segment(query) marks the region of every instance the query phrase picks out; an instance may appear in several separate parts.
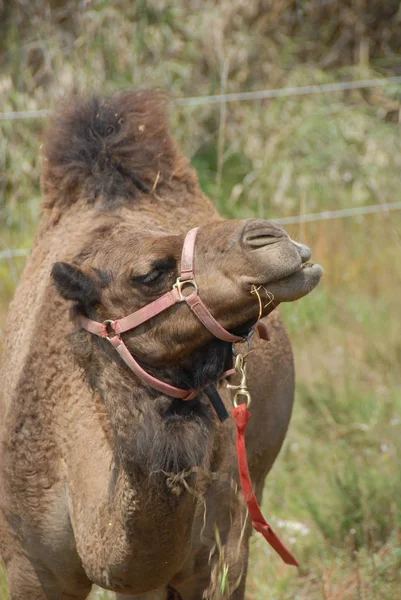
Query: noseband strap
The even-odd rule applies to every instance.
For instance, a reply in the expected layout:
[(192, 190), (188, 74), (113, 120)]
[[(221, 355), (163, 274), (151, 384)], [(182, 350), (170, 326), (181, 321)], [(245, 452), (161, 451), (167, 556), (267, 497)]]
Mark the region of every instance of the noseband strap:
[[(135, 373), (140, 380), (157, 390), (172, 397), (184, 400), (192, 400), (201, 390), (187, 390), (170, 385), (154, 377), (142, 368), (132, 355), (122, 339), (121, 334), (136, 328), (178, 303), (185, 302), (200, 321), (215, 337), (223, 341), (233, 343), (247, 339), (232, 334), (217, 322), (199, 296), (195, 276), (194, 262), (195, 256), (195, 245), (198, 228), (193, 228), (187, 234), (184, 241), (181, 259), (181, 272), (179, 277), (171, 290), (142, 308), (127, 316), (116, 320), (107, 320), (102, 323), (90, 319), (83, 315), (80, 316), (80, 324), (84, 329), (93, 334), (109, 340), (127, 366)], [(183, 291), (191, 285), (192, 291), (186, 295)], [(263, 338), (259, 324), (255, 326)], [(231, 371), (221, 375), (225, 378)]]
[(195, 244), (199, 228), (193, 228), (188, 232), (184, 241), (181, 258), (181, 281), (194, 280), (195, 278), (194, 266)]

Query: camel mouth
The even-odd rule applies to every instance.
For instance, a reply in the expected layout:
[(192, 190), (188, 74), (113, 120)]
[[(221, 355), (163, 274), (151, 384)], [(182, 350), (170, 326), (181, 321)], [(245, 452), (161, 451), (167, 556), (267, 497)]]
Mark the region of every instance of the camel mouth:
[(289, 281), (298, 276), (302, 275), (304, 279), (308, 278), (314, 278), (318, 277), (317, 284), (323, 274), (323, 268), (317, 263), (309, 262), (304, 262), (295, 270), (291, 273), (277, 280), (273, 283), (279, 283), (283, 281)]
[(305, 288), (306, 293), (308, 293), (314, 289), (319, 282), (324, 272), (322, 267), (317, 263), (305, 262), (295, 271), (291, 274), (276, 282), (278, 285), (285, 284), (289, 287), (296, 288)]
[(313, 290), (318, 284), (323, 274), (323, 269), (319, 264), (310, 262), (303, 262), (290, 272), (275, 280), (267, 283), (262, 283), (261, 286), (274, 297), (274, 304), (282, 302), (288, 302), (296, 300), (305, 296)]
[(279, 284), (284, 281), (289, 281), (293, 277), (303, 273), (306, 277), (319, 275), (319, 280), (323, 273), (323, 268), (318, 263), (314, 263), (309, 261), (303, 260), (300, 264), (290, 269), (289, 267), (286, 271), (275, 279), (271, 279), (268, 281), (258, 281), (256, 284), (252, 282), (252, 285), (259, 285), (263, 286)]
[(322, 269), (322, 268), (318, 263), (308, 262), (310, 261), (304, 263), (303, 262), (297, 272), (300, 271), (312, 269)]
[(316, 264), (311, 262), (306, 262), (301, 265), (299, 270), (307, 269), (312, 268), (316, 266)]

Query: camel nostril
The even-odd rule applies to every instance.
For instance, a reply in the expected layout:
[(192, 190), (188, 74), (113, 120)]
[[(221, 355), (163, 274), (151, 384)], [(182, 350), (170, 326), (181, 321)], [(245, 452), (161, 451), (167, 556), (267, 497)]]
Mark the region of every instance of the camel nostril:
[(309, 261), (309, 260), (311, 257), (312, 253), (310, 249), (306, 246), (303, 246), (301, 250), (300, 249), (301, 258), (303, 263)]
[(247, 246), (253, 248), (259, 248), (276, 242), (285, 235), (285, 232), (277, 225), (265, 220), (259, 219), (251, 219), (245, 225), (242, 234), (242, 242)]
[(293, 240), (291, 240), (292, 242), (297, 248), (302, 260), (302, 264), (306, 262), (310, 259), (312, 254), (310, 249), (306, 245), (296, 242)]

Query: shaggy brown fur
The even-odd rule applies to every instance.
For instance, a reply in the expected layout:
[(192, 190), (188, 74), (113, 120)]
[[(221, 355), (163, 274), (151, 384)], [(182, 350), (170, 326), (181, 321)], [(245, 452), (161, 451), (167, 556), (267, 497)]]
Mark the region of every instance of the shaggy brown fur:
[(124, 92), (104, 101), (96, 97), (76, 103), (66, 102), (62, 115), (58, 113), (45, 141), (42, 187), (46, 200), (45, 207), (57, 206), (63, 209), (82, 198), (91, 204), (101, 197), (109, 207), (128, 199), (134, 199), (140, 191), (149, 194), (157, 188), (160, 192), (173, 189), (175, 179), (192, 189), (196, 182), (193, 171), (189, 168), (187, 159), (180, 154), (168, 130), (166, 115), (167, 111), (167, 96), (153, 91)]
[[(250, 292), (253, 284), (262, 284), (276, 299), (264, 311), (266, 315), (281, 301), (299, 299), (316, 285), (322, 272), (316, 267), (301, 268), (310, 255), (308, 248), (292, 242), (282, 228), (267, 221), (251, 220), (223, 221), (199, 188), (197, 178), (167, 132), (165, 98), (150, 92), (123, 93), (107, 100), (77, 100), (66, 105), (53, 122), (47, 138), (42, 182), (45, 199), (43, 219), (9, 314), (0, 375), (0, 552), (7, 566), (11, 600), (85, 600), (93, 583), (117, 592), (117, 599), (166, 600), (175, 597), (185, 600), (220, 599), (222, 566), (227, 573), (224, 598), (244, 599), (250, 527), (239, 485), (233, 420), (220, 423), (203, 392), (188, 404), (158, 393), (138, 380), (108, 343), (80, 329), (76, 319), (82, 312), (99, 321), (126, 316), (169, 290), (180, 272), (180, 258), (185, 232), (199, 225), (195, 256), (196, 279), (202, 299), (222, 325), (231, 330), (245, 330), (258, 316), (259, 306)], [(188, 388), (210, 384), (217, 385), (227, 410), (231, 407), (231, 396), (217, 377), (231, 363), (231, 346), (214, 338), (182, 303), (123, 336), (129, 350), (145, 368), (163, 380)], [(271, 339), (268, 344), (257, 341), (248, 361), (249, 388), (253, 398), (253, 414), (247, 436), (250, 471), (259, 500), (268, 473), (284, 440), (292, 408), (294, 385), (291, 346), (276, 310), (267, 318)]]

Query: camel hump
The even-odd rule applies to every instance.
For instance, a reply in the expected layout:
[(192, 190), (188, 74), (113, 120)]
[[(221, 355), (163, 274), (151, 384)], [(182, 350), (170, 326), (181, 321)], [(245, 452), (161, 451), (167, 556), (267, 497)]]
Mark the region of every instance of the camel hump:
[(171, 186), (173, 178), (188, 171), (188, 161), (179, 153), (168, 128), (167, 111), (168, 98), (159, 91), (142, 90), (119, 93), (108, 98), (93, 97), (89, 98), (73, 98), (65, 102), (52, 120), (45, 137), (42, 177), (42, 189), (45, 199), (45, 207), (50, 208), (54, 206), (63, 209), (81, 199), (90, 204), (100, 197), (109, 204), (133, 198), (142, 193), (153, 193), (157, 187), (158, 191), (165, 186)]

